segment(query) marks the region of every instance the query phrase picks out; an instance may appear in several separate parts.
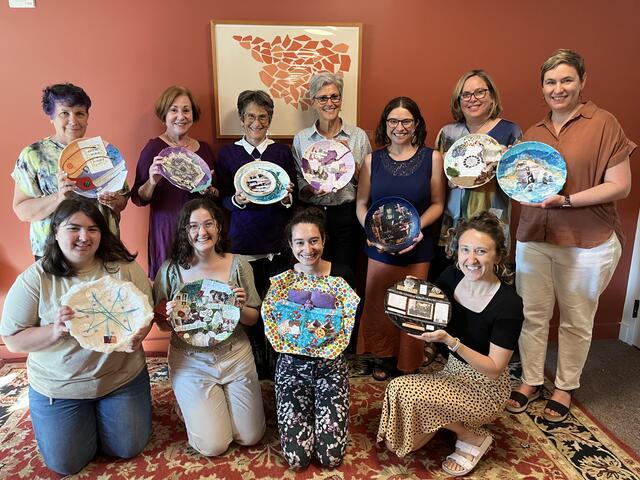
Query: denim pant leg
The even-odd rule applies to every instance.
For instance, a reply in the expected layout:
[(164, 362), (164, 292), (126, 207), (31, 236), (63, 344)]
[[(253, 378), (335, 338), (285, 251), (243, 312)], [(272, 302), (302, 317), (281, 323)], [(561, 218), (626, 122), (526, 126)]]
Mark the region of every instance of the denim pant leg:
[(308, 466), (312, 458), (314, 447), (314, 403), (313, 368), (312, 364), (285, 354), (281, 354), (277, 362), (275, 382), (277, 417), (283, 455), (288, 463), (293, 468), (300, 469)]
[(345, 454), (348, 436), (349, 414), (349, 388), (347, 364), (345, 358), (341, 355), (334, 360), (322, 359), (317, 359), (315, 381), (315, 455), (319, 463), (324, 467), (333, 468), (339, 466)]
[(97, 425), (101, 451), (107, 455), (122, 458), (131, 458), (142, 452), (150, 437), (152, 425), (152, 414), (150, 384), (148, 372), (146, 366), (132, 381), (98, 400), (96, 404)]
[(29, 400), (31, 419), (38, 447), (46, 465), (50, 469), (62, 475), (67, 475), (79, 472), (96, 454), (98, 444), (94, 400), (82, 400), (52, 399), (41, 394), (29, 386)]

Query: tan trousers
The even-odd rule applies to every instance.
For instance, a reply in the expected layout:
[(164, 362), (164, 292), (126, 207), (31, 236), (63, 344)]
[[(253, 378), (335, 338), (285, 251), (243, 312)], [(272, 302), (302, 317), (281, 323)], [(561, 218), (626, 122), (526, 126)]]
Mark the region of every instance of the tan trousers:
[(208, 456), (217, 456), (224, 453), (232, 441), (242, 445), (252, 445), (260, 441), (265, 431), (265, 419), (260, 386), (250, 344), (245, 334), (236, 334), (210, 351), (202, 352), (185, 351), (177, 348), (170, 348), (168, 358), (172, 386), (184, 420), (190, 445), (201, 454)]
[(524, 322), (519, 341), (519, 347), (523, 370), (522, 381), (528, 385), (536, 386), (544, 383), (544, 370), (550, 321), (553, 314), (554, 302), (558, 302), (560, 316), (559, 323), (558, 356), (555, 386), (562, 390), (572, 390), (579, 387), (581, 373), (586, 360), (592, 337), (593, 322), (600, 295), (609, 283), (621, 255), (621, 245), (614, 232), (607, 241), (591, 249), (558, 246), (539, 242), (516, 242), (516, 288), (524, 303)]

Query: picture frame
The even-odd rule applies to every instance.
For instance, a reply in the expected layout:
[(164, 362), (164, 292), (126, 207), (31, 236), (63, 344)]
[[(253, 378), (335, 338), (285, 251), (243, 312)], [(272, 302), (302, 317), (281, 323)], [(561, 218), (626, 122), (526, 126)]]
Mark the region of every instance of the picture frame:
[(362, 23), (315, 23), (259, 22), (211, 20), (212, 66), (216, 138), (237, 138), (243, 135), (236, 104), (239, 93), (245, 90), (265, 90), (274, 100), (274, 115), (269, 130), (269, 138), (291, 138), (299, 131), (312, 125), (316, 118), (308, 94), (308, 82), (312, 74), (321, 71), (332, 71), (343, 76), (344, 82), (341, 116), (346, 123), (357, 124), (362, 38)]

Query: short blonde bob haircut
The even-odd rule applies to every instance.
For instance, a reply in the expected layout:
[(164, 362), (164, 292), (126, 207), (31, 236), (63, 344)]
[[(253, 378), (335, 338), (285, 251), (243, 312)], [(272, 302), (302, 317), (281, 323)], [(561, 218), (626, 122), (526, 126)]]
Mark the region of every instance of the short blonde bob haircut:
[(492, 99), (493, 105), (490, 114), (490, 119), (495, 119), (501, 114), (503, 110), (499, 93), (494, 83), (489, 75), (483, 69), (474, 69), (463, 74), (458, 81), (453, 91), (451, 98), (451, 112), (453, 119), (457, 122), (463, 122), (465, 119), (461, 106), (461, 101), (460, 96), (465, 82), (470, 78), (476, 76), (482, 79), (486, 84)]

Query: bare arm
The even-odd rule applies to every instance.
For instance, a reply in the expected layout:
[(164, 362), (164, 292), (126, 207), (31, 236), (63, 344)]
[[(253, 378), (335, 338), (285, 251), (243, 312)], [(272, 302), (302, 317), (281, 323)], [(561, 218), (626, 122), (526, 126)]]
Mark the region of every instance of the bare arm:
[(56, 208), (66, 197), (72, 190), (73, 182), (67, 179), (65, 173), (59, 172), (57, 176), (58, 182), (58, 192), (41, 197), (32, 197), (24, 193), (16, 183), (14, 186), (13, 209), (17, 216), (21, 221), (30, 222), (42, 220), (50, 216)]
[[(490, 342), (490, 349), (488, 355), (484, 355), (461, 343), (456, 353), (477, 371), (492, 379), (497, 379), (504, 372), (513, 353), (513, 351), (498, 346)], [(458, 341), (444, 330), (437, 330), (433, 332), (426, 332), (419, 336), (413, 334), (412, 336), (426, 341), (443, 343), (449, 346), (453, 346)]]
[(442, 216), (444, 210), (445, 196), (445, 185), (443, 169), (443, 156), (438, 152), (434, 150), (432, 160), (432, 172), (430, 182), (431, 200), (431, 204), (423, 213), (420, 218), (420, 227), (423, 229), (432, 224)]
[[(583, 207), (601, 204), (610, 202), (625, 198), (629, 195), (631, 188), (631, 177), (630, 162), (627, 158), (626, 160), (606, 170), (603, 183), (590, 188), (570, 195), (571, 203), (573, 207)], [(550, 208), (561, 207), (564, 202), (564, 196), (560, 195), (553, 195), (541, 203), (533, 203), (524, 205), (545, 208)]]
[(365, 158), (362, 164), (359, 177), (356, 200), (356, 214), (359, 222), (363, 228), (367, 211), (369, 207), (371, 186), (370, 179), (371, 173), (371, 161), (372, 155), (368, 154)]
[(68, 336), (68, 329), (64, 322), (72, 319), (74, 315), (73, 311), (70, 307), (62, 305), (58, 311), (54, 323), (43, 326), (28, 327), (12, 335), (2, 337), (5, 344), (10, 352), (33, 352), (43, 350), (56, 343), (61, 338)]

